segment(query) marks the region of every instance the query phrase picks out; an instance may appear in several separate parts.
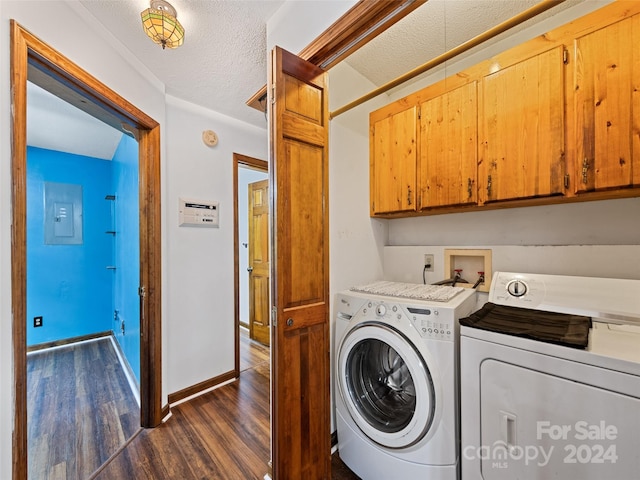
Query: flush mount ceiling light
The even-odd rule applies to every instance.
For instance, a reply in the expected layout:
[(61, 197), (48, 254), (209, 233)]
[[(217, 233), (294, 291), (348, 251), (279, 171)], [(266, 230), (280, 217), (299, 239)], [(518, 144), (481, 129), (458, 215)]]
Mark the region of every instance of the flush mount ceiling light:
[(161, 45), (163, 49), (167, 48), (176, 48), (183, 44), (185, 30), (177, 19), (177, 13), (175, 9), (171, 4), (164, 0), (150, 0), (150, 7), (141, 13), (141, 17), (144, 31), (155, 43)]

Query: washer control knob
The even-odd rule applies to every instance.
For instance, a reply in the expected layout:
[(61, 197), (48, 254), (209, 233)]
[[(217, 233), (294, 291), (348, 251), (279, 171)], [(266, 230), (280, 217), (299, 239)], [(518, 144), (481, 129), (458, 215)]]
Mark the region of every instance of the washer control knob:
[(375, 310), (377, 315), (379, 316), (383, 316), (385, 315), (387, 310), (385, 305), (384, 304), (381, 304), (377, 305)]
[(526, 294), (528, 289), (526, 284), (520, 280), (513, 280), (507, 284), (507, 290), (510, 295), (514, 297), (521, 297)]

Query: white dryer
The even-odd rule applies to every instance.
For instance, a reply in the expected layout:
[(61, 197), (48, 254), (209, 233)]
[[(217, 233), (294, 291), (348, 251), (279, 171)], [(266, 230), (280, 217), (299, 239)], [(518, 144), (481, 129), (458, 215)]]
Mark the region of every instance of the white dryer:
[(458, 318), (469, 314), (476, 304), (475, 290), (453, 287), (378, 282), (358, 289), (342, 292), (335, 296), (336, 332), (335, 375), (336, 381), (336, 418), (339, 455), (346, 465), (364, 480), (400, 478), (404, 479), (457, 480), (459, 474), (458, 369)]
[[(461, 321), (461, 471), (463, 480), (537, 480), (542, 479), (587, 480), (605, 479), (628, 480), (640, 478), (640, 412), (640, 281), (599, 278), (495, 272), (488, 302), (480, 311), (490, 312), (483, 318), (479, 311)], [(581, 335), (577, 335), (579, 322), (586, 325)], [(549, 336), (552, 328), (557, 329), (557, 335)]]

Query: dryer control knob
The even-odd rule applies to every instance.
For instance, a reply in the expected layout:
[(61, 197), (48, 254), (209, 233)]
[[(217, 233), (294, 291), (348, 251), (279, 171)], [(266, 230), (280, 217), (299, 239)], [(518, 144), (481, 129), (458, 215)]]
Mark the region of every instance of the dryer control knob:
[(514, 297), (522, 297), (527, 293), (528, 289), (527, 285), (523, 281), (519, 280), (513, 280), (507, 284), (507, 290), (510, 295)]
[(384, 316), (386, 313), (386, 306), (382, 304), (380, 304), (376, 306), (376, 314), (379, 316)]

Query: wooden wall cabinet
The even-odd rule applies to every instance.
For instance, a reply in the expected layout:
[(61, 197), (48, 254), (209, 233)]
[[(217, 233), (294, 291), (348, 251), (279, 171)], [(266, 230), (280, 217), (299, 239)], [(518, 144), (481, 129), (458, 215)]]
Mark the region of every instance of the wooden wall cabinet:
[(388, 114), (383, 112), (379, 118), (372, 117), (370, 136), (370, 185), (371, 215), (416, 211), (417, 199), (416, 177), (417, 155), (416, 146), (417, 124), (417, 105), (398, 111), (394, 111)]
[(482, 78), (482, 139), (480, 169), (483, 182), (485, 202), (544, 197), (563, 194), (565, 170), (564, 82), (563, 45), (502, 68)]
[(573, 45), (572, 73), (573, 77), (573, 126), (575, 134), (574, 180), (574, 190), (576, 194), (628, 188), (640, 185), (640, 49), (640, 15), (635, 15), (575, 38)]
[(420, 122), (418, 182), (420, 203), (418, 208), (422, 211), (433, 208), (477, 204), (478, 100), (478, 83), (474, 81), (427, 100), (420, 104)]
[(371, 113), (370, 166), (371, 216), (392, 217), (640, 196), (640, 23), (640, 2), (618, 1), (456, 74)]

